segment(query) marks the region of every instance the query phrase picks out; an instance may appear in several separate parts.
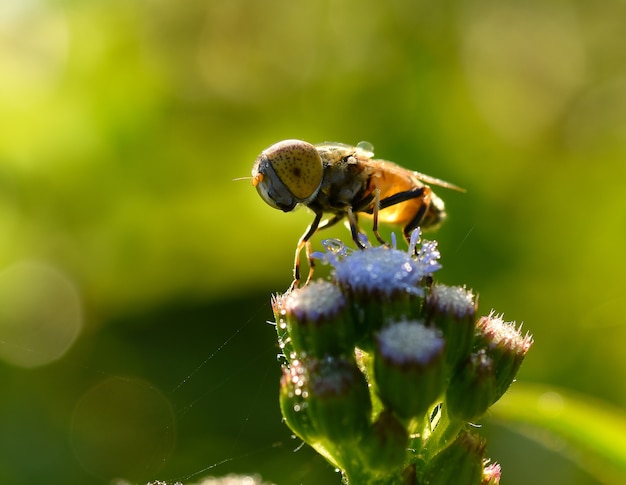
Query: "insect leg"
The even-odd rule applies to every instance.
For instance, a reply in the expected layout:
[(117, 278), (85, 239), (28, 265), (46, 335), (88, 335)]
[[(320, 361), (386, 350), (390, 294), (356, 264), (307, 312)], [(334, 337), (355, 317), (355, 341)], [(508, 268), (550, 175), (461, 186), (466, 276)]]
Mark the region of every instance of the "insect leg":
[(416, 198), (425, 197), (425, 194), (430, 194), (430, 190), (427, 186), (422, 186), (409, 190), (397, 193), (393, 195), (381, 200), (379, 204), (379, 211), (386, 208), (397, 204), (403, 202)]
[(406, 240), (410, 242), (411, 234), (415, 228), (419, 226), (423, 219), (428, 206), (426, 204), (422, 204), (418, 211), (410, 222), (405, 226), (403, 230), (403, 234)]
[(324, 229), (328, 228), (334, 225), (338, 222), (343, 219), (344, 215), (345, 214), (338, 214), (331, 218), (326, 220), (320, 224), (317, 230), (320, 231)]
[(424, 201), (415, 215), (404, 228), (403, 231), (404, 236), (407, 241), (410, 241), (412, 231), (416, 228), (421, 224), (423, 220), (431, 200), (431, 192), (430, 188), (425, 186), (422, 191), (424, 195), (423, 196)]
[(306, 247), (306, 251), (311, 265), (309, 271), (309, 275), (307, 281), (311, 278), (313, 271), (313, 265), (311, 264), (310, 249), (310, 244), (309, 240), (318, 229), (323, 213), (321, 212), (317, 212), (313, 221), (299, 240), (295, 253), (294, 268), (293, 272), (294, 276), (294, 280), (289, 289), (290, 290), (296, 287), (300, 280), (300, 254), (302, 249)]
[(378, 229), (378, 218), (380, 206), (380, 190), (375, 188), (374, 192), (375, 196), (374, 195), (373, 210), (373, 232), (378, 241), (383, 245), (387, 245), (386, 241), (380, 236)]
[(383, 209), (412, 199), (421, 198), (422, 202), (418, 210), (414, 216), (404, 228), (403, 230), (403, 234), (406, 240), (409, 241), (411, 233), (414, 229), (420, 225), (423, 220), (429, 204), (431, 196), (431, 189), (427, 186), (421, 186), (413, 189), (397, 193), (380, 201), (379, 205), (379, 209)]
[[(314, 272), (315, 262), (311, 255), (312, 254), (310, 241), (307, 240), (305, 245), (306, 253), (309, 265), (309, 273), (305, 285), (307, 285), (310, 281)], [(343, 218), (343, 214), (337, 215), (331, 218), (326, 220), (320, 224), (315, 232), (318, 232), (334, 225), (338, 222)]]
[(348, 221), (349, 221), (351, 233), (353, 240), (357, 246), (357, 247), (361, 249), (365, 249), (365, 245), (361, 241), (359, 237), (360, 231), (358, 225), (358, 219), (352, 208), (348, 206), (347, 211)]

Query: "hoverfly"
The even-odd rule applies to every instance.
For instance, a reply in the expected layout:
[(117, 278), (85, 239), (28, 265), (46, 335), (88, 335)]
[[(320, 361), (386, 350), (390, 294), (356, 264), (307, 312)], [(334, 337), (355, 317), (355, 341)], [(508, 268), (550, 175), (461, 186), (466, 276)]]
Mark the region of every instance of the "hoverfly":
[[(373, 147), (368, 142), (361, 142), (356, 147), (338, 143), (324, 143), (315, 145), (299, 140), (284, 140), (273, 145), (262, 152), (256, 160), (252, 170), (252, 184), (266, 203), (285, 212), (291, 212), (299, 203), (314, 211), (315, 217), (298, 242), (295, 254), (292, 289), (300, 280), (300, 253), (305, 247), (310, 269), (307, 284), (313, 275), (314, 263), (311, 257), (311, 237), (318, 231), (332, 226), (346, 217), (350, 227), (352, 238), (359, 248), (364, 248), (358, 223), (357, 213), (361, 212), (373, 215), (373, 233), (381, 244), (387, 244), (377, 231), (379, 221), (403, 225), (403, 233), (407, 241), (415, 227), (435, 228), (445, 219), (446, 215), (443, 201), (435, 195), (427, 183), (459, 191), (465, 191), (450, 183), (402, 167), (389, 161), (374, 159)], [(323, 214), (332, 215), (322, 222)]]

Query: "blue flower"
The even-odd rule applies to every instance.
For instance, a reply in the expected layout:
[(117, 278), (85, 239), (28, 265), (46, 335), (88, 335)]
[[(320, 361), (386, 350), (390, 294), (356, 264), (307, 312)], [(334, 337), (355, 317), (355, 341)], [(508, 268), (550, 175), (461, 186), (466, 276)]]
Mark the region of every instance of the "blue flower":
[(391, 247), (382, 246), (374, 247), (368, 244), (364, 250), (353, 250), (345, 246), (341, 241), (334, 239), (325, 240), (322, 242), (327, 252), (316, 252), (312, 256), (333, 267), (335, 280), (343, 287), (357, 292), (376, 293), (387, 295), (399, 292), (405, 292), (424, 297), (424, 290), (420, 283), (442, 267), (439, 261), (440, 255), (436, 241), (420, 241), (421, 234), (419, 228), (412, 233), (408, 251), (397, 250), (394, 237)]

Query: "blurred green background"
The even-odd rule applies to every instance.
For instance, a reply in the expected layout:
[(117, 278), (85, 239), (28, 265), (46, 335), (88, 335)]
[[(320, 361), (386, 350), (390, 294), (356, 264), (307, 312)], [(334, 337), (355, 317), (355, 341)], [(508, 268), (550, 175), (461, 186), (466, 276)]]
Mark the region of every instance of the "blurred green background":
[[(463, 186), (467, 194), (437, 189), (447, 205), (450, 221), (437, 233), (444, 267), (437, 278), (447, 284), (466, 284), (479, 292), (482, 315), (494, 308), (533, 333), (536, 341), (518, 377), (519, 381), (559, 386), (623, 408), (626, 403), (625, 369), (626, 169), (626, 56), (623, 46), (624, 2), (374, 1), (49, 0), (2, 0), (0, 10), (0, 484), (97, 484), (123, 479), (136, 484), (152, 479), (192, 481), (209, 474), (254, 473), (280, 484), (339, 483), (339, 476), (320, 458), (293, 438), (281, 421), (277, 403), (279, 364), (269, 302), (271, 292), (284, 291), (290, 282), (293, 248), (312, 215), (305, 209), (286, 215), (265, 205), (247, 181), (232, 181), (249, 173), (257, 153), (280, 139), (374, 143), (378, 156)], [(579, 465), (585, 459), (557, 439), (545, 447), (485, 417), (483, 432), (489, 439), (487, 455), (502, 464), (505, 484), (602, 484)], [(349, 238), (340, 226), (325, 236)]]

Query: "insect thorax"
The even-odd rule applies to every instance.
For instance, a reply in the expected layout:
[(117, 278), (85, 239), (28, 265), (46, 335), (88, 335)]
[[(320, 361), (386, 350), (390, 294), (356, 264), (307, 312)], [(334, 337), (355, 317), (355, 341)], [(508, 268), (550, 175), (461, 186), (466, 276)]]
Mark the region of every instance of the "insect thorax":
[(358, 208), (363, 198), (368, 196), (367, 192), (372, 171), (354, 157), (350, 156), (336, 160), (324, 161), (324, 175), (318, 196), (309, 204), (309, 208), (321, 210), (325, 212), (338, 213), (345, 212), (348, 207)]

